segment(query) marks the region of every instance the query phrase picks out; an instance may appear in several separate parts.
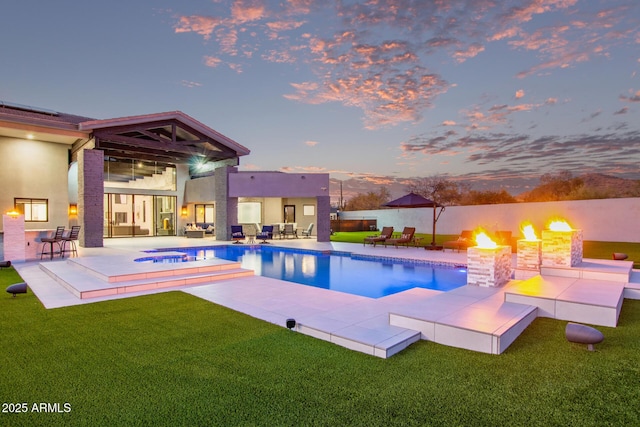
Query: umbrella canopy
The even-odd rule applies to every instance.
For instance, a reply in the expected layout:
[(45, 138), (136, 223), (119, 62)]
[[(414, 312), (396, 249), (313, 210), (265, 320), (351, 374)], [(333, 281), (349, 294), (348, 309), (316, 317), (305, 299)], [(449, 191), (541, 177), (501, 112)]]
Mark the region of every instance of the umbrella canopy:
[(411, 193), (389, 202), (384, 205), (388, 207), (407, 208), (427, 207), (431, 207), (438, 206), (433, 201), (422, 196), (418, 194), (411, 192)]

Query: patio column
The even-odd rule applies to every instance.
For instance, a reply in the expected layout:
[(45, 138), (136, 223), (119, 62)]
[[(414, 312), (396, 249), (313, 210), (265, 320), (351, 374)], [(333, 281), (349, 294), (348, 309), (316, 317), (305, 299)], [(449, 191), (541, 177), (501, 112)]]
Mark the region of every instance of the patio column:
[(316, 228), (317, 240), (319, 242), (326, 242), (330, 241), (330, 212), (331, 208), (330, 201), (330, 196), (318, 196), (317, 199), (317, 230)]
[(231, 225), (236, 225), (238, 220), (237, 216), (238, 204), (238, 198), (231, 198), (228, 196), (229, 192), (229, 174), (238, 172), (236, 167), (228, 166), (225, 166), (215, 169), (215, 192), (214, 196), (216, 217), (215, 222), (215, 234), (217, 240), (231, 240), (231, 233), (230, 229)]
[(83, 149), (78, 152), (78, 220), (81, 227), (79, 238), (79, 245), (82, 247), (103, 247), (104, 207), (104, 152), (100, 150)]

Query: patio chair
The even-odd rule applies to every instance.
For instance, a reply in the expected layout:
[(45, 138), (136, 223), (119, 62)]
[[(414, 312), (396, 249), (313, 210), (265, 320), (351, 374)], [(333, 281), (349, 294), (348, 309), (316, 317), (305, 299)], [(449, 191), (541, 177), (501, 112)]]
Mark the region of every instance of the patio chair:
[[(58, 226), (53, 236), (41, 238), (41, 242), (43, 243), (41, 254), (41, 260), (44, 254), (49, 255), (52, 260), (54, 253), (61, 253), (62, 248), (61, 244), (64, 233), (65, 227), (63, 226)], [(59, 248), (59, 252), (54, 252), (53, 245), (54, 243), (58, 245)], [(45, 248), (48, 243), (49, 247), (49, 252), (45, 252)]]
[(397, 249), (398, 245), (404, 245), (408, 247), (409, 244), (414, 243), (415, 227), (404, 227), (403, 231), (400, 238), (394, 239), (387, 239), (383, 242), (386, 248), (386, 244), (394, 245)]
[(310, 238), (314, 225), (314, 223), (310, 223), (307, 229), (302, 231), (301, 233), (303, 237), (308, 238)]
[[(77, 247), (75, 242), (79, 239), (79, 233), (82, 226), (72, 226), (71, 230), (68, 236), (64, 236), (62, 239), (61, 248), (61, 257), (63, 257), (64, 253), (68, 252), (77, 255)], [(70, 249), (67, 249), (68, 242), (70, 245)]]
[(443, 251), (446, 249), (456, 250), (458, 253), (461, 249), (466, 250), (468, 247), (476, 245), (475, 244), (474, 238), (472, 230), (463, 230), (457, 240), (451, 241), (445, 241), (443, 244)]
[(256, 238), (261, 239), (261, 244), (269, 244), (266, 240), (273, 239), (273, 230), (274, 226), (270, 225), (263, 225), (262, 230), (261, 232), (256, 235)]
[(246, 237), (243, 231), (243, 227), (240, 225), (232, 225), (231, 228), (232, 239), (234, 242), (234, 244), (240, 244), (243, 239), (244, 241)]
[(365, 237), (363, 242), (363, 246), (367, 244), (367, 243), (372, 244), (374, 248), (377, 243), (382, 243), (386, 240), (391, 238), (393, 234), (394, 227), (388, 227), (384, 226), (380, 234), (380, 235), (373, 236), (369, 236)]
[(296, 238), (298, 238), (297, 234), (297, 230), (295, 229), (293, 224), (284, 224), (284, 229), (283, 236), (285, 237), (289, 236), (293, 236)]

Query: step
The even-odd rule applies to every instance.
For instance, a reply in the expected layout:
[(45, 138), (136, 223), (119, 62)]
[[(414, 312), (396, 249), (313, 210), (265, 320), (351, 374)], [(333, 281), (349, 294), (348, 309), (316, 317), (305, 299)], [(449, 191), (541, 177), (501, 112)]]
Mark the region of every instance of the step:
[(538, 307), (538, 316), (603, 326), (616, 327), (623, 300), (624, 289), (626, 284), (621, 282), (569, 277), (537, 276), (515, 284), (505, 291), (505, 301), (509, 302), (532, 305)]
[(136, 262), (135, 259), (143, 259), (183, 257), (185, 253), (175, 252), (163, 252), (162, 254), (146, 255), (134, 255), (114, 257), (87, 257), (66, 259), (66, 262), (71, 266), (84, 271), (104, 281), (115, 283), (119, 282), (152, 278), (170, 277), (175, 275), (196, 274), (240, 268), (241, 263), (219, 259), (212, 259), (196, 261), (168, 263)]
[(581, 263), (573, 267), (550, 267), (542, 266), (539, 273), (544, 276), (564, 277), (610, 281), (622, 283), (628, 283), (633, 265), (633, 261), (624, 261), (593, 259), (584, 259)]
[(311, 325), (301, 323), (295, 328), (298, 332), (339, 345), (348, 349), (383, 358), (387, 358), (403, 350), (412, 344), (420, 340), (420, 332), (403, 328), (391, 327), (373, 329), (357, 325), (352, 325), (333, 331), (327, 331), (325, 327), (321, 328), (317, 328)]
[(77, 297), (81, 299), (91, 298), (128, 293), (175, 287), (199, 285), (216, 281), (251, 276), (255, 275), (253, 271), (239, 268), (234, 268), (198, 273), (193, 273), (192, 269), (184, 269), (185, 274), (175, 274), (158, 277), (146, 277), (142, 279), (126, 280), (115, 282), (105, 281), (82, 269), (75, 268), (64, 262), (40, 264), (42, 270)]
[(636, 300), (640, 299), (640, 270), (632, 270), (629, 281), (625, 286), (624, 293), (624, 298), (631, 299), (636, 299)]
[(415, 312), (411, 314), (400, 312), (390, 313), (390, 324), (420, 331), (423, 339), (444, 345), (491, 354), (500, 354), (505, 351), (537, 316), (537, 307), (509, 302), (498, 303), (482, 300), (466, 306), (448, 310), (444, 307), (427, 309), (421, 314)]

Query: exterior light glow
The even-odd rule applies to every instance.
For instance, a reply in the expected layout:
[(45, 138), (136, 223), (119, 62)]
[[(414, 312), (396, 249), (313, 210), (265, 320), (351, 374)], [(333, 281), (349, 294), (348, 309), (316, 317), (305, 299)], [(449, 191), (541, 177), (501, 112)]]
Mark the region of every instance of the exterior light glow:
[(524, 236), (526, 241), (534, 241), (538, 240), (534, 229), (532, 225), (531, 224), (527, 224), (522, 228), (522, 232)]
[(11, 210), (6, 213), (7, 215), (13, 218), (17, 218), (20, 214), (15, 210)]
[(69, 207), (69, 215), (77, 215), (78, 211), (77, 210), (77, 204), (70, 204)]
[(484, 231), (480, 231), (475, 235), (475, 239), (477, 244), (477, 247), (487, 249), (492, 249), (497, 248), (497, 243), (494, 242)]
[(562, 220), (553, 220), (549, 225), (549, 230), (554, 231), (572, 231), (571, 227), (566, 221)]
[(181, 211), (181, 216), (186, 217), (188, 215), (188, 211), (187, 206), (182, 206)]

